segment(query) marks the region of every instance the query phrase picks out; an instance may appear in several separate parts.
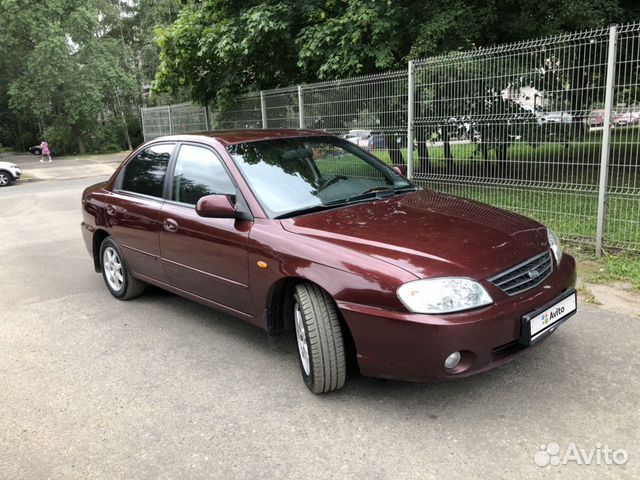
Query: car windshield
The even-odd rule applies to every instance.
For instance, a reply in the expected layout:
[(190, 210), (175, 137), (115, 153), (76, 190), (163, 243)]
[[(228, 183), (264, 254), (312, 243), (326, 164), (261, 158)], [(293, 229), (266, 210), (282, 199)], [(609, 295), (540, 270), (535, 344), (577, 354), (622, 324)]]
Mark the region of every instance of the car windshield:
[(244, 177), (270, 218), (282, 218), (357, 202), (374, 200), (383, 196), (396, 194), (416, 189), (409, 181), (378, 159), (360, 150), (348, 141), (333, 137), (296, 137), (235, 144), (228, 147), (228, 151), (240, 169)]

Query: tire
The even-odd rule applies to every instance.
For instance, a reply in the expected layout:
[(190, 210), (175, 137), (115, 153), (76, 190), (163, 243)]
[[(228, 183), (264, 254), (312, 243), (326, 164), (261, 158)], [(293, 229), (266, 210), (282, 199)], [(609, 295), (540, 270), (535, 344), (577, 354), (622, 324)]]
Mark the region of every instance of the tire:
[(31, 150), (31, 153), (36, 156), (40, 156), (42, 152), (41, 149), (37, 148), (35, 148)]
[(4, 187), (9, 186), (13, 183), (13, 179), (11, 175), (8, 173), (4, 171), (0, 171), (0, 187)]
[(337, 310), (332, 298), (318, 286), (309, 283), (296, 286), (293, 304), (293, 316), (300, 367), (305, 384), (314, 393), (323, 393), (336, 390), (344, 386), (346, 374), (346, 361), (343, 337)]
[(112, 295), (120, 300), (127, 300), (141, 295), (144, 291), (146, 284), (132, 276), (126, 265), (121, 249), (111, 237), (106, 237), (103, 241), (100, 248), (100, 263), (103, 278), (107, 287)]

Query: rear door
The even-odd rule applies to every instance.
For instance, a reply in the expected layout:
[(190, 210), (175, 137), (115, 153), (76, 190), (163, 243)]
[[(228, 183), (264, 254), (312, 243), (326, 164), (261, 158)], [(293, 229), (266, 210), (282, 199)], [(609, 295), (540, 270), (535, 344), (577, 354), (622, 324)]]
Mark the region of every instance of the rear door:
[(121, 247), (128, 266), (136, 273), (164, 283), (170, 282), (160, 260), (160, 250), (159, 235), (162, 225), (158, 219), (160, 210), (164, 202), (163, 196), (165, 179), (169, 163), (175, 147), (175, 143), (158, 143), (146, 147), (129, 160), (118, 178), (114, 192), (105, 208), (110, 225), (111, 234)]
[(168, 199), (161, 208), (159, 220), (163, 227), (160, 233), (160, 244), (162, 260), (173, 286), (238, 312), (251, 315), (252, 311), (248, 285), (248, 238), (252, 222), (233, 218), (203, 218), (196, 213), (195, 206), (201, 197), (212, 194), (225, 194), (235, 203), (237, 190), (221, 158), (212, 150), (204, 146), (192, 144), (181, 144), (175, 160), (172, 174), (169, 178)]

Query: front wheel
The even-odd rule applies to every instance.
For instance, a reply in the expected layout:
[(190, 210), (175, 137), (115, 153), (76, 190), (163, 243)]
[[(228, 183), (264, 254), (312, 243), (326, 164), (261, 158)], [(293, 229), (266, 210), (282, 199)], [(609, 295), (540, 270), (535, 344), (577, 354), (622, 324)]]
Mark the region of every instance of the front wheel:
[(323, 393), (336, 390), (344, 386), (346, 374), (346, 362), (342, 332), (336, 306), (330, 296), (318, 286), (311, 284), (300, 284), (295, 288), (293, 307), (293, 315), (301, 372), (306, 385), (313, 393)]
[(146, 287), (145, 283), (131, 276), (125, 262), (121, 251), (118, 245), (110, 236), (103, 240), (100, 250), (101, 267), (103, 278), (107, 287), (113, 296), (121, 300), (126, 300), (141, 295)]
[(8, 173), (4, 172), (0, 172), (0, 187), (3, 187), (8, 186), (12, 184), (12, 178)]

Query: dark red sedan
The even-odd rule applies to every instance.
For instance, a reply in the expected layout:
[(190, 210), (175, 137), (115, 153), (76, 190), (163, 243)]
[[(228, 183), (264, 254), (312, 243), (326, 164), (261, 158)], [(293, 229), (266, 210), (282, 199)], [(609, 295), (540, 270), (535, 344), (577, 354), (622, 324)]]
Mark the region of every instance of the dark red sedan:
[(418, 381), (462, 377), (495, 367), (548, 336), (576, 311), (575, 261), (562, 253), (557, 237), (539, 222), (489, 206), (417, 187), (394, 169), (348, 141), (317, 131), (279, 130), (245, 130), (165, 137), (150, 141), (133, 152), (107, 182), (88, 187), (83, 194), (83, 235), (97, 272), (102, 272), (107, 287), (116, 298), (124, 300), (141, 294), (148, 283), (245, 319), (273, 335), (291, 333), (291, 341), (297, 343), (302, 377), (310, 390), (317, 393), (338, 389), (344, 385), (347, 358), (353, 351), (362, 375)]

